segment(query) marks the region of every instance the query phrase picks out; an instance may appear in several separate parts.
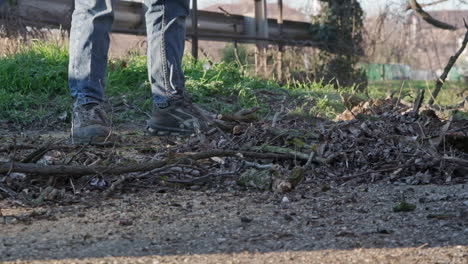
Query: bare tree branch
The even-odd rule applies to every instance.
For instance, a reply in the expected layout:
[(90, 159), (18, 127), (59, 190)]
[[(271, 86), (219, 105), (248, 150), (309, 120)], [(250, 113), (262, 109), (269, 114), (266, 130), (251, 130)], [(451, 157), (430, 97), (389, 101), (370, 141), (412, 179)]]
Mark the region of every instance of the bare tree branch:
[(433, 105), (434, 101), (441, 89), (450, 71), (460, 55), (462, 54), (467, 45), (468, 41), (468, 26), (464, 18), (465, 28), (467, 29), (462, 45), (458, 51), (452, 56), (450, 58), (441, 76), (437, 79), (436, 84), (436, 86), (428, 103), (429, 105)]
[[(35, 175), (39, 175), (74, 176), (80, 176), (96, 174), (103, 174), (103, 173), (116, 175), (135, 172), (140, 172), (153, 170), (171, 164), (182, 162), (187, 159), (192, 160), (196, 160), (205, 159), (217, 156), (219, 157), (236, 156), (240, 155), (246, 157), (258, 159), (269, 159), (292, 160), (300, 159), (307, 160), (309, 156), (305, 157), (298, 156), (297, 153), (266, 153), (238, 150), (213, 150), (209, 151), (186, 155), (182, 158), (174, 159), (161, 160), (150, 162), (126, 166), (95, 166), (73, 165), (45, 165), (32, 163), (10, 162), (0, 162), (0, 174), (15, 172), (28, 173)], [(318, 159), (313, 162), (323, 162), (322, 160)]]
[(455, 30), (458, 28), (454, 26), (438, 20), (434, 18), (428, 13), (424, 11), (420, 4), (415, 0), (409, 0), (408, 4), (412, 10), (413, 10), (420, 15), (422, 19), (426, 21), (428, 23), (438, 28), (449, 30)]
[[(434, 5), (438, 4), (449, 1), (447, 0), (439, 0), (429, 3), (424, 4), (420, 4), (421, 7), (425, 7)], [(406, 8), (406, 10), (408, 10), (412, 9), (411, 4), (410, 6), (409, 2)]]

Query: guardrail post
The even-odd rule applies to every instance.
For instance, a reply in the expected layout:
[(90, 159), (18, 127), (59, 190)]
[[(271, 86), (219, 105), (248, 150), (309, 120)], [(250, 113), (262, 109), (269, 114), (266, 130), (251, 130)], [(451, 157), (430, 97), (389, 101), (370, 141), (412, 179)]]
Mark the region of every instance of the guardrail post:
[[(283, 60), (284, 46), (280, 41), (278, 44), (277, 65), (277, 79), (282, 82), (283, 76), (282, 77)], [(277, 21), (278, 25), (279, 35), (279, 39), (281, 40), (283, 36), (283, 0), (278, 0), (278, 10), (279, 12)]]
[[(264, 38), (268, 38), (268, 28), (267, 9), (267, 5), (266, 0), (255, 0), (255, 8), (256, 30), (256, 37)], [(268, 43), (264, 41), (257, 41), (256, 44), (255, 64), (256, 74), (258, 74), (261, 68), (263, 68), (263, 72), (266, 76), (267, 72), (267, 57), (266, 50)]]
[(198, 59), (198, 15), (197, 0), (192, 0), (192, 11), (191, 15), (192, 23), (192, 33), (193, 31), (192, 40), (192, 55), (194, 60), (197, 61)]

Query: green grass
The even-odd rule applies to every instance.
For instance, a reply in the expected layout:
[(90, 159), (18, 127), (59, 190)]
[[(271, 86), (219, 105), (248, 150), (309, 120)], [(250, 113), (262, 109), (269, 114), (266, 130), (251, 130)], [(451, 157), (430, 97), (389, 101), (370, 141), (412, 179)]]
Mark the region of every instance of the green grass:
[[(195, 63), (190, 57), (185, 57), (183, 66), (186, 77), (186, 85), (195, 102), (220, 112), (234, 111), (244, 107), (261, 106), (264, 114), (277, 112), (278, 103), (272, 107), (266, 98), (258, 94), (258, 90), (270, 90), (279, 96), (272, 101), (284, 98), (288, 108), (292, 113), (303, 116), (332, 118), (345, 109), (340, 100), (339, 92), (354, 92), (353, 87), (336, 89), (331, 85), (319, 82), (291, 82), (283, 86), (272, 80), (266, 80), (253, 76), (243, 74), (236, 64), (223, 62), (206, 68), (207, 62), (202, 60)], [(69, 95), (67, 79), (68, 53), (66, 47), (42, 42), (36, 42), (24, 47), (19, 53), (0, 58), (0, 122), (11, 122), (18, 125), (31, 125), (38, 121), (53, 120), (66, 111), (70, 113), (72, 101)], [(152, 104), (150, 86), (147, 80), (146, 57), (139, 55), (131, 55), (125, 58), (109, 62), (106, 93), (113, 106), (123, 101), (144, 111), (150, 111)], [(399, 91), (402, 83), (398, 81), (371, 82), (367, 91), (371, 98), (385, 97), (390, 91)], [(440, 104), (454, 104), (462, 99), (456, 94), (463, 91), (465, 85), (448, 82), (437, 99)], [(419, 89), (432, 90), (434, 84), (414, 81), (405, 81), (402, 90), (403, 97), (409, 101), (413, 100)], [(114, 117), (117, 122), (146, 117), (134, 109), (117, 112)], [(364, 99), (366, 94), (360, 94)]]
[[(0, 59), (0, 120), (6, 120), (21, 124), (44, 119), (51, 115), (63, 110), (65, 105), (70, 103), (64, 95), (67, 94), (67, 65), (68, 55), (66, 50), (57, 46), (40, 43), (35, 43), (30, 47), (24, 48), (21, 52)], [(50, 104), (54, 104), (52, 108)]]
[[(22, 125), (27, 125), (37, 121), (45, 120), (71, 109), (72, 100), (69, 95), (67, 80), (68, 58), (68, 52), (66, 48), (47, 43), (38, 42), (25, 47), (18, 53), (0, 59), (0, 120), (7, 121)], [(255, 89), (279, 89), (278, 85), (273, 82), (250, 76), (243, 75), (235, 64), (222, 63), (214, 65), (208, 69), (204, 69), (205, 61), (194, 62), (187, 56), (183, 65), (186, 77), (187, 89), (196, 102), (222, 112), (229, 111), (245, 107), (260, 105), (254, 92)], [(125, 100), (127, 104), (133, 105), (145, 111), (150, 111), (151, 105), (151, 97), (150, 86), (147, 79), (146, 56), (132, 55), (125, 58), (109, 62), (106, 93), (112, 104)], [(115, 117), (118, 121), (134, 118), (135, 110), (130, 110), (121, 114), (117, 113)]]
[[(397, 92), (396, 97), (400, 92), (401, 89), (402, 98), (410, 102), (414, 101), (420, 89), (425, 89), (425, 99), (426, 103), (430, 99), (430, 95), (435, 87), (435, 81), (421, 81), (407, 80), (405, 81), (377, 81), (369, 83), (368, 91), (370, 96), (373, 98), (377, 98), (384, 97), (393, 91)], [(464, 98), (460, 95), (465, 91), (467, 91), (466, 84), (459, 82), (451, 82), (447, 81), (444, 85), (441, 91), (437, 97), (436, 102), (441, 105), (454, 105), (460, 102)]]

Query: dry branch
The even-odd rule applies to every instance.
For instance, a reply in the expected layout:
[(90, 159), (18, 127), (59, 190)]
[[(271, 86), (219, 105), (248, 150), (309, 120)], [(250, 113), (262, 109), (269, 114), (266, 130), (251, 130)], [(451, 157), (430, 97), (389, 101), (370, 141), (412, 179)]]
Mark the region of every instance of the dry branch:
[(428, 103), (429, 105), (433, 105), (435, 99), (438, 95), (448, 75), (453, 66), (456, 62), (459, 57), (463, 52), (465, 49), (468, 42), (468, 26), (465, 20), (464, 19), (465, 29), (466, 27), (467, 31), (465, 34), (465, 36), (461, 46), (457, 52), (452, 56), (450, 58), (441, 76), (437, 79), (436, 84), (436, 86)]
[(289, 160), (293, 160), (297, 158), (297, 156), (293, 154), (261, 153), (257, 152), (233, 150), (214, 150), (210, 151), (192, 154), (189, 154), (181, 158), (156, 161), (141, 164), (126, 166), (99, 166), (55, 165), (45, 165), (30, 163), (6, 162), (0, 163), (0, 174), (15, 172), (27, 173), (29, 174), (51, 176), (49, 175), (66, 176), (81, 176), (106, 173), (116, 175), (135, 172), (140, 172), (153, 170), (164, 166), (170, 164), (182, 163), (187, 160), (196, 160), (205, 159), (213, 157), (240, 156), (251, 158), (262, 159)]
[[(424, 4), (420, 4), (421, 7), (425, 7), (439, 4), (445, 2), (449, 1), (447, 0), (439, 0), (429, 3)], [(408, 10), (412, 9), (411, 5), (409, 3), (406, 8), (406, 10)]]
[(409, 0), (409, 7), (421, 16), (422, 19), (428, 23), (438, 28), (449, 30), (455, 30), (458, 28), (454, 26), (438, 20), (434, 18), (428, 13), (424, 11), (420, 4), (415, 0)]

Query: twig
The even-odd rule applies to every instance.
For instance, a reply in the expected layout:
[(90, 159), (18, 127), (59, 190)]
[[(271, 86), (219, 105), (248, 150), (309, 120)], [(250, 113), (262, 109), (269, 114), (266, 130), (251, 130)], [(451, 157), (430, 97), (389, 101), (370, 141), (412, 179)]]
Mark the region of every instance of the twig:
[(1, 191), (5, 193), (11, 197), (15, 198), (16, 196), (17, 198), (17, 193), (15, 192), (9, 188), (5, 186), (0, 184), (0, 191)]
[(32, 149), (37, 148), (37, 145), (29, 144), (13, 144), (9, 145), (0, 147), (0, 153), (10, 151), (16, 149)]
[(260, 110), (262, 108), (260, 107), (254, 107), (250, 108), (245, 108), (238, 111), (233, 115), (242, 116), (249, 115), (254, 113)]
[(456, 62), (460, 55), (462, 54), (466, 47), (468, 42), (468, 26), (465, 20), (464, 18), (464, 24), (467, 31), (465, 34), (464, 39), (461, 46), (457, 52), (452, 56), (450, 58), (441, 76), (437, 79), (436, 84), (436, 86), (428, 103), (429, 105), (433, 105), (433, 104), (441, 89), (449, 73), (453, 66)]
[(261, 164), (254, 162), (245, 161), (244, 160), (243, 165), (250, 167), (253, 167), (257, 169), (270, 169), (274, 167), (276, 165), (272, 164)]
[(348, 176), (338, 178), (337, 181), (346, 181), (365, 176), (371, 173), (377, 173), (381, 172), (396, 171), (394, 170), (405, 168), (410, 166), (408, 165), (402, 165), (404, 166), (400, 166), (388, 168), (377, 170), (371, 170), (364, 172), (359, 173)]
[(456, 163), (465, 167), (468, 167), (468, 160), (463, 159), (454, 157), (443, 157), (443, 159), (451, 162)]
[(418, 114), (419, 110), (422, 105), (422, 103), (424, 99), (425, 90), (423, 89), (422, 88), (419, 92), (414, 104), (413, 111), (413, 113)]
[(228, 121), (241, 122), (250, 123), (256, 120), (258, 118), (254, 115), (234, 115), (224, 114), (220, 114), (216, 117), (220, 120), (224, 121)]
[(284, 111), (284, 105), (281, 105), (281, 107), (280, 111), (276, 112), (274, 116), (273, 115), (272, 123), (271, 127), (274, 128), (276, 125), (279, 117)]
[(194, 178), (190, 180), (175, 180), (169, 179), (163, 180), (170, 183), (171, 183), (187, 185), (191, 185), (196, 184), (203, 183), (214, 177), (218, 178), (221, 177), (225, 177), (234, 176), (238, 174), (237, 170), (236, 172), (231, 172), (221, 173), (215, 174), (217, 173), (209, 174), (205, 176)]
[(309, 168), (309, 166), (311, 166), (313, 160), (316, 154), (316, 152), (315, 151), (311, 151), (311, 152), (307, 161), (305, 165), (304, 166), (305, 169)]
[(286, 154), (292, 155), (298, 159), (306, 161), (308, 161), (309, 157), (309, 155), (299, 151), (297, 151), (287, 148), (277, 146), (265, 145), (261, 145), (263, 146), (251, 147), (252, 150), (263, 151), (273, 152), (277, 153)]

